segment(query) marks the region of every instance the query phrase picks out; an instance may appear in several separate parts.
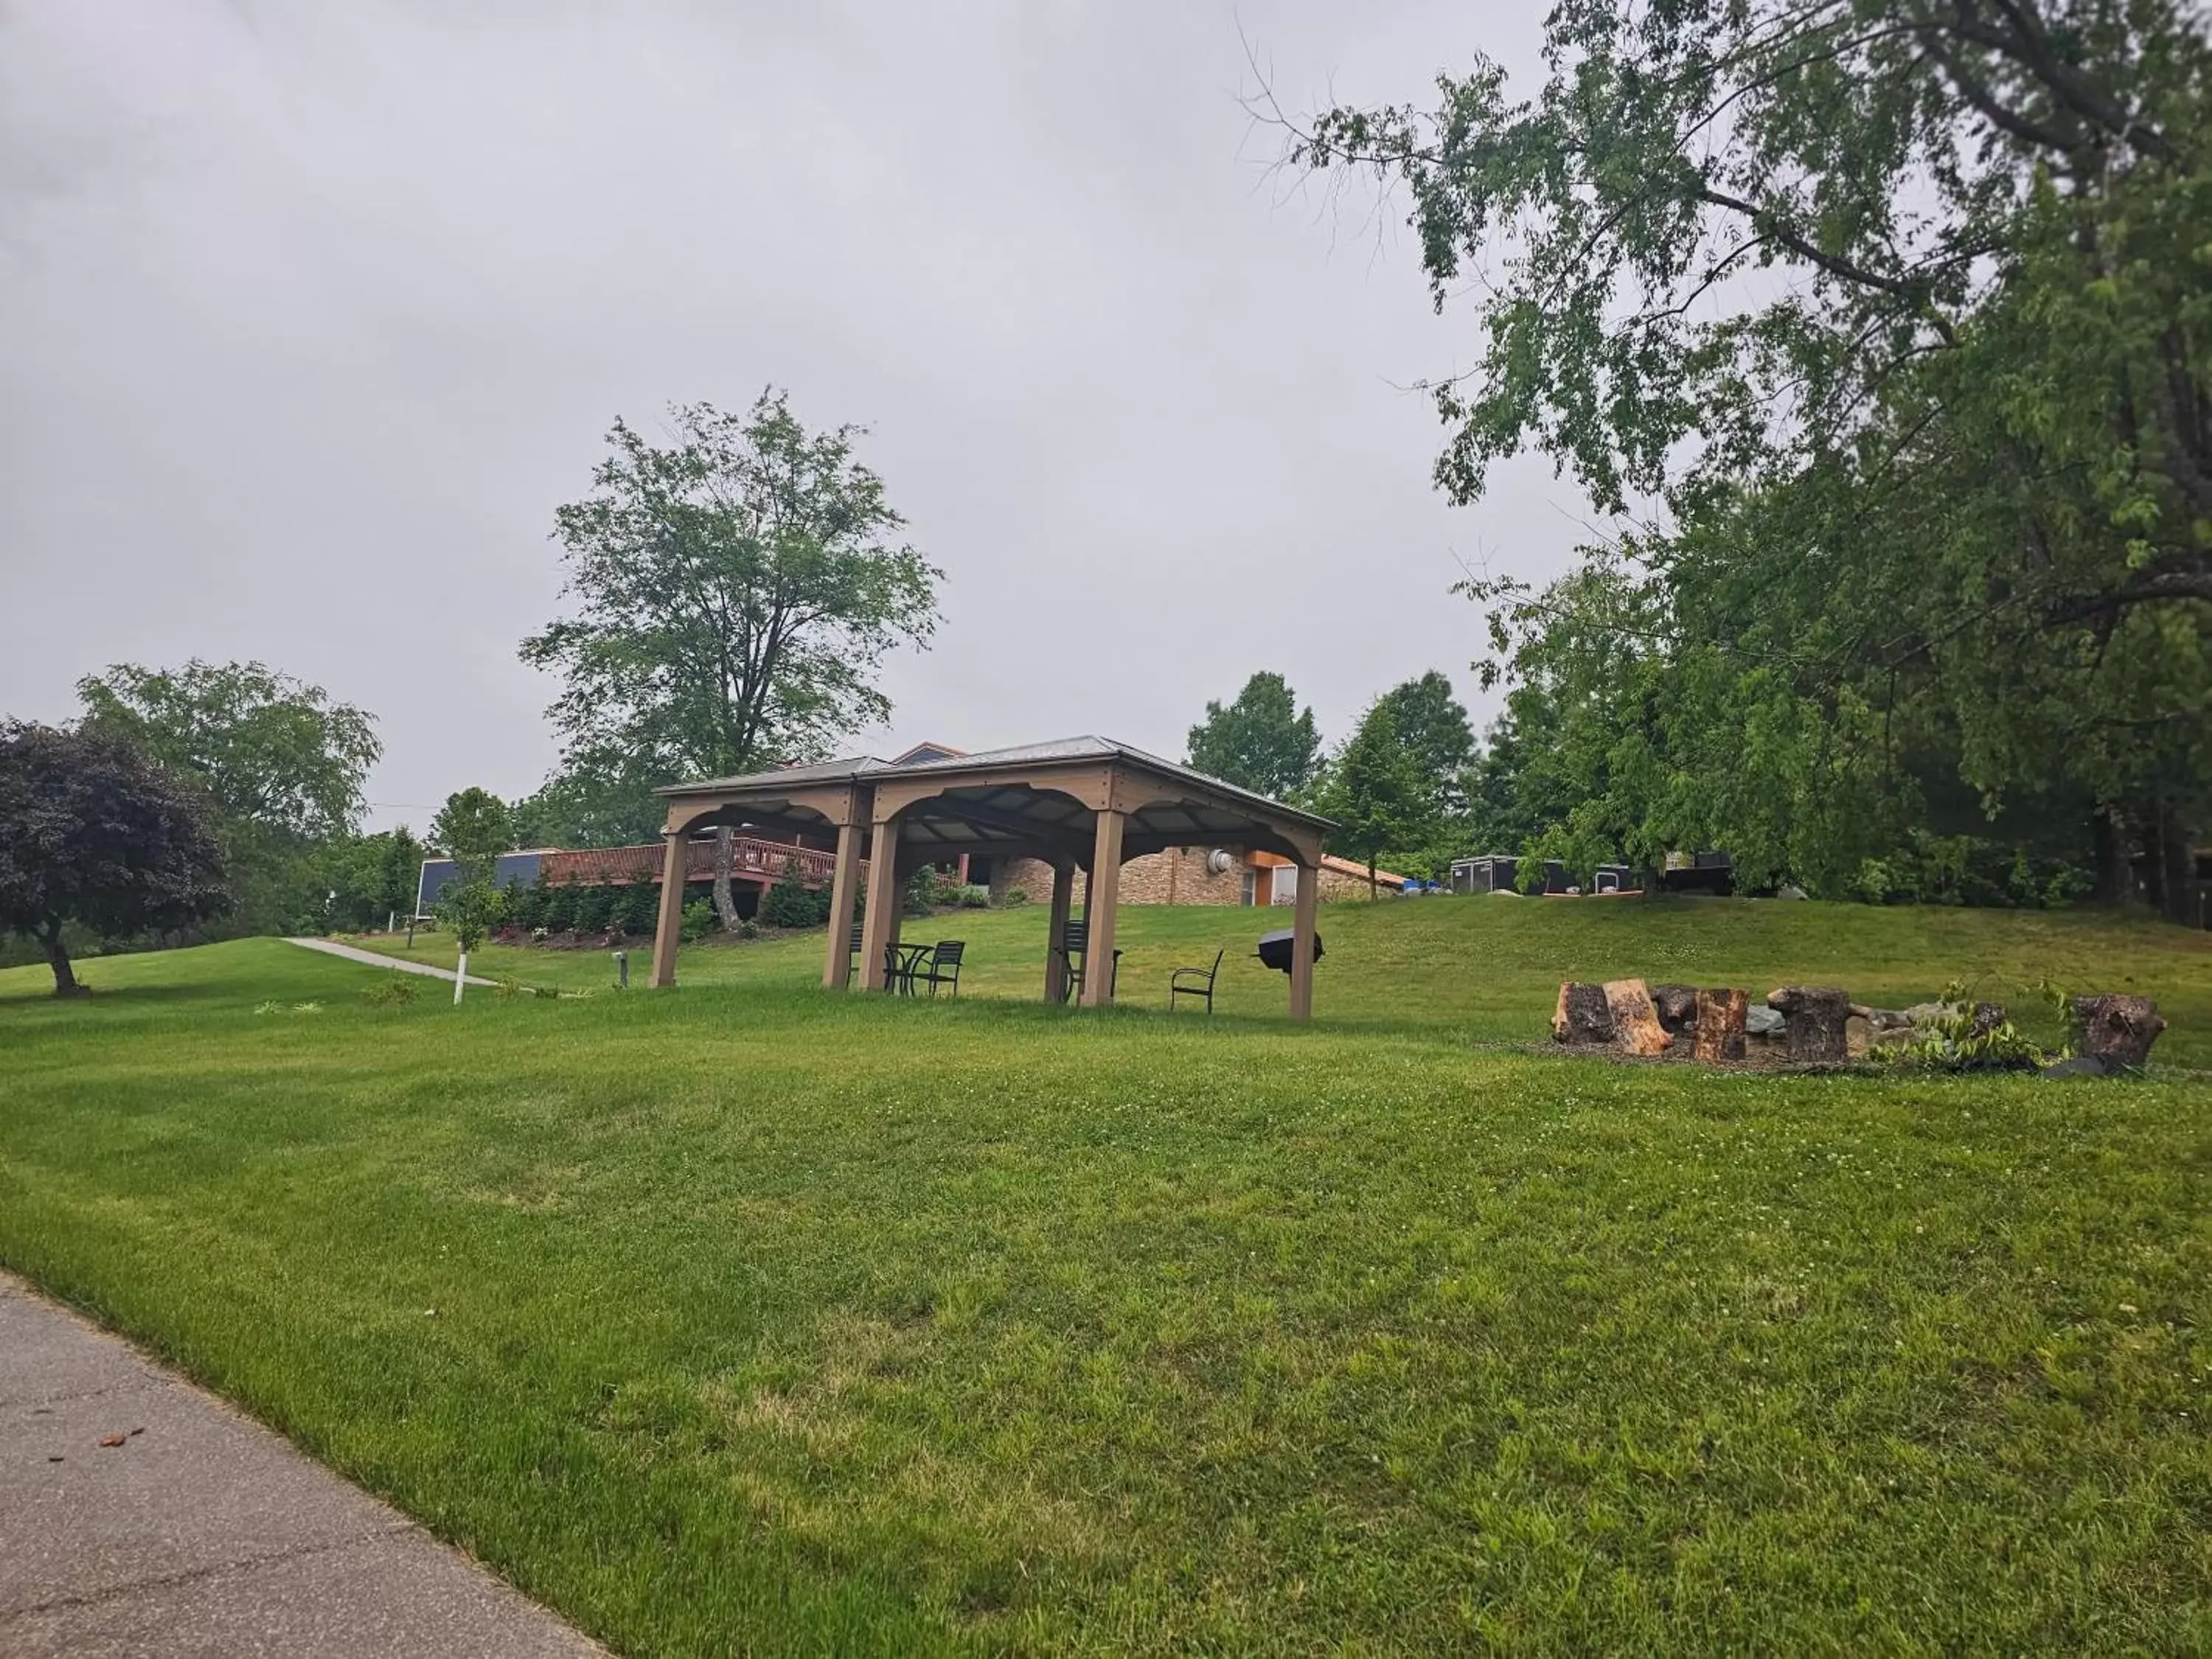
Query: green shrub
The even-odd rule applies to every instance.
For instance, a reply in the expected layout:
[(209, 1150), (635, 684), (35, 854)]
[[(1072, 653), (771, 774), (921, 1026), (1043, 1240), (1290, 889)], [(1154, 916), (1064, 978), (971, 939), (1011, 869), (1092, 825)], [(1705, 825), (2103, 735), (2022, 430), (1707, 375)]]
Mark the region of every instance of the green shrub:
[(540, 924), (552, 931), (564, 931), (574, 927), (577, 891), (572, 885), (563, 884), (549, 889)]
[(420, 993), (421, 982), (419, 976), (395, 971), (364, 993), (364, 1000), (372, 1006), (404, 1006), (416, 1000)]
[(606, 928), (612, 916), (614, 896), (611, 890), (599, 887), (583, 889), (575, 905), (574, 925), (578, 933), (600, 933)]
[(971, 909), (988, 908), (990, 902), (988, 888), (975, 884), (957, 885), (950, 890), (952, 901), (958, 908)]
[[(1977, 1005), (1969, 1000), (1963, 984), (1955, 981), (1946, 987), (1938, 1000), (1947, 1012), (1918, 1032), (1911, 1042), (1882, 1048), (1881, 1058), (1893, 1066), (1933, 1071), (2032, 1070), (2071, 1054), (2070, 1045), (2049, 1054), (1992, 1005)], [(2063, 991), (2046, 986), (2044, 990), (2061, 1012), (2070, 1017), (2070, 1000)], [(1989, 1006), (1996, 1017), (1984, 1021), (1978, 1013), (1981, 1006)]]
[(809, 891), (804, 885), (796, 858), (787, 858), (776, 881), (762, 897), (757, 920), (768, 925), (785, 928), (805, 928), (821, 925), (827, 921), (830, 907), (829, 894), (823, 890)]
[(711, 902), (703, 897), (688, 902), (683, 908), (680, 932), (682, 940), (688, 943), (695, 943), (707, 936), (714, 927), (714, 915)]
[(916, 871), (908, 884), (906, 896), (908, 914), (922, 915), (953, 902), (952, 896), (958, 890), (957, 884), (947, 883), (935, 866), (926, 865)]
[(1005, 908), (1016, 908), (1030, 902), (1030, 896), (1026, 889), (1018, 886), (1009, 888), (1000, 902)]
[(657, 927), (659, 892), (657, 885), (639, 882), (619, 890), (621, 896), (616, 908), (616, 921), (625, 933), (633, 935), (647, 935), (654, 932)]

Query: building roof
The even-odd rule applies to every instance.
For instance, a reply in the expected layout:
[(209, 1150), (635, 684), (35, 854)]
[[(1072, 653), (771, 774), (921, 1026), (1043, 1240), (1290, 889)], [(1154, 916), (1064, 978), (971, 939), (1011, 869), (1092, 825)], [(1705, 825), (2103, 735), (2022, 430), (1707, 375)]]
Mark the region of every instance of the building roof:
[[(1322, 869), (1357, 877), (1363, 881), (1368, 879), (1368, 870), (1364, 864), (1339, 855), (1324, 854), (1320, 860)], [(1375, 872), (1375, 879), (1379, 884), (1402, 886), (1406, 878), (1378, 867)]]
[(1276, 801), (1114, 740), (1090, 735), (972, 753), (892, 762), (860, 757), (668, 787), (658, 792), (671, 801), (671, 823), (697, 823), (708, 816), (797, 839), (829, 831), (830, 796), (860, 789), (872, 790), (878, 804), (895, 794), (899, 841), (932, 852), (991, 851), (1083, 859), (1091, 848), (1103, 774), (1139, 785), (1139, 805), (1130, 806), (1124, 832), (1125, 858), (1174, 846), (1213, 843), (1290, 849), (1315, 843), (1335, 825), (1319, 815)]
[(964, 756), (968, 752), (952, 745), (926, 740), (911, 747), (899, 755), (890, 757), (889, 763), (896, 765), (914, 763), (925, 761)]
[(1066, 765), (1119, 761), (1257, 805), (1317, 829), (1335, 828), (1334, 821), (1212, 777), (1126, 744), (1091, 734), (1035, 744), (912, 761), (887, 761), (860, 757), (665, 787), (656, 793), (673, 797), (799, 784), (864, 781), (873, 784), (970, 770), (986, 771), (1016, 767)]

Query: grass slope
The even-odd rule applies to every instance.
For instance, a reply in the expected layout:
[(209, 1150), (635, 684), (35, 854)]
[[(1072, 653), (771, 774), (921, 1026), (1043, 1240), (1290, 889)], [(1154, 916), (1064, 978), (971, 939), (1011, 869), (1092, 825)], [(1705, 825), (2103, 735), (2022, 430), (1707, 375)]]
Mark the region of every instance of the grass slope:
[[(2089, 910), (2034, 913), (1716, 900), (1570, 901), (1484, 896), (1325, 906), (1320, 924), (1327, 953), (1317, 969), (1316, 1012), (1328, 1022), (1452, 1028), (1486, 1041), (1543, 1041), (1559, 980), (1640, 974), (1652, 981), (1741, 985), (1758, 997), (1786, 982), (1842, 983), (1863, 1000), (1899, 1006), (1932, 997), (1954, 977), (2058, 1036), (2034, 988), (2047, 981), (2073, 991), (2130, 991), (2157, 997), (2172, 1025), (2157, 1053), (2171, 1064), (2212, 1066), (2212, 935)], [(1253, 945), (1266, 927), (1288, 924), (1285, 913), (1197, 906), (1123, 908), (1116, 936), (1127, 951), (1118, 987), (1131, 1007), (1164, 1008), (1169, 970), (1225, 951), (1217, 1006), (1224, 1017), (1270, 1018), (1286, 1014), (1286, 979), (1257, 963)], [(962, 994), (1031, 1000), (1040, 996), (1046, 917), (1038, 907), (994, 912), (955, 912), (904, 923), (908, 940), (958, 937), (969, 942)], [(678, 959), (681, 984), (805, 987), (820, 981), (823, 934), (687, 947)], [(471, 957), (471, 971), (574, 988), (611, 987), (614, 971), (607, 952), (486, 947)], [(451, 968), (451, 940), (422, 933), (410, 952), (397, 936), (362, 939), (369, 947)], [(633, 981), (645, 983), (650, 950), (633, 951)]]
[[(954, 1008), (805, 991), (793, 946), (727, 952), (736, 985), (622, 998), (365, 1003), (379, 974), (265, 940), (91, 965), (105, 995), (70, 1006), (36, 999), (34, 975), (0, 975), (0, 1259), (130, 1331), (622, 1648), (641, 1653), (1429, 1650), (2201, 1651), (2212, 1644), (2212, 1452), (2204, 1432), (2212, 1231), (2212, 1127), (2195, 1079), (2120, 1085), (1729, 1077), (1477, 1050), (1468, 1035), (1548, 990), (1502, 931), (1481, 952), (1482, 995), (1434, 982), (1451, 1018), (1367, 1027), (1079, 1016), (979, 999)], [(2051, 939), (2108, 981), (2130, 970), (2183, 1001), (2204, 994), (2201, 945), (2089, 927)], [(1391, 928), (1449, 927), (1443, 906), (1331, 915), (1328, 991), (1379, 1021), (1360, 967), (1388, 962)], [(1815, 939), (1748, 941), (1713, 915), (1656, 919), (1722, 979), (1820, 956)], [(1868, 936), (1852, 946), (1909, 989), (1953, 969)], [(1197, 924), (1138, 912), (1146, 951), (1182, 951)]]

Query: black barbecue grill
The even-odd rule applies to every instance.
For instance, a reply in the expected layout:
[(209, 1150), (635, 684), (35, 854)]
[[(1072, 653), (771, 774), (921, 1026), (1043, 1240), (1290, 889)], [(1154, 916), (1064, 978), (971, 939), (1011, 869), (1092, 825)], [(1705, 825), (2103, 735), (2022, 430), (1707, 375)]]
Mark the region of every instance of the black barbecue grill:
[[(1294, 936), (1293, 930), (1285, 929), (1264, 933), (1258, 941), (1257, 957), (1266, 966), (1285, 974), (1291, 971)], [(1322, 939), (1316, 932), (1314, 940), (1314, 960), (1317, 963), (1324, 954)]]

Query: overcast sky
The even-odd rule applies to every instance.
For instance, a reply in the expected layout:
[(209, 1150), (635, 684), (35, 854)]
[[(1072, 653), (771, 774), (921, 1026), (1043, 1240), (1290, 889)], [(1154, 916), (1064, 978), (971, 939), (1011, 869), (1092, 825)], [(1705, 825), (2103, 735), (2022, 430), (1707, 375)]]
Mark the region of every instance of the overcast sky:
[(526, 793), (555, 761), (547, 682), (514, 652), (559, 606), (552, 508), (582, 494), (615, 415), (644, 426), (678, 399), (741, 407), (774, 382), (810, 424), (866, 423), (863, 453), (946, 579), (937, 644), (888, 665), (896, 720), (851, 745), (883, 754), (926, 737), (970, 749), (1095, 732), (1179, 757), (1189, 723), (1260, 667), (1284, 672), (1333, 741), (1392, 682), (1442, 667), (1475, 711), (1479, 613), (1446, 592), (1465, 561), (1540, 577), (1564, 564), (1580, 498), (1542, 462), (1516, 463), (1475, 508), (1449, 508), (1429, 483), (1442, 431), (1410, 381), (1466, 363), (1480, 339), (1472, 309), (1433, 315), (1409, 234), (1368, 188), (1337, 198), (1269, 173), (1280, 143), (1240, 108), (1249, 41), (1286, 106), (1426, 98), (1433, 74), (1483, 52), (1533, 66), (1539, 9), (1511, 0), (1349, 6), (1317, 0), (1006, 0), (1000, 4), (507, 3), (499, 0), (0, 0), (0, 713), (67, 718), (76, 678), (111, 662), (261, 658), (376, 714), (386, 755), (371, 779), (372, 823), (415, 823), (464, 784)]

